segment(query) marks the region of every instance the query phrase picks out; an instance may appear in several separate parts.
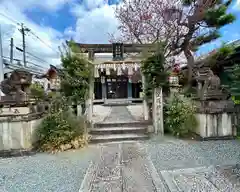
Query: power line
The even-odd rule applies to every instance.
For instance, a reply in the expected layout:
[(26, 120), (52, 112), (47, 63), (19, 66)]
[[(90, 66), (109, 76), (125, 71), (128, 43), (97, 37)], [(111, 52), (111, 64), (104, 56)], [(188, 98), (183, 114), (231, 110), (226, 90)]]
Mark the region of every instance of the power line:
[(15, 20), (8, 16), (2, 13), (0, 13), (0, 15), (1, 15), (14, 23), (18, 25), (20, 25), (20, 23), (19, 23)]
[(47, 69), (45, 68), (44, 67), (29, 61), (26, 62), (29, 63), (37, 67), (44, 69)]
[[(12, 59), (10, 57), (4, 56), (2, 57), (6, 59)], [(13, 58), (14, 61), (21, 61), (21, 59), (19, 59)]]
[(41, 61), (50, 65), (53, 65), (44, 60), (32, 54), (33, 53), (26, 52), (26, 53), (35, 58), (39, 60), (40, 61)]
[(52, 47), (44, 41), (34, 33), (32, 32), (34, 31), (30, 31), (30, 33), (34, 36), (40, 41), (51, 49), (55, 52), (59, 54), (59, 52), (58, 52), (54, 49), (52, 48), (54, 47)]
[[(41, 61), (50, 65), (53, 65), (44, 60), (40, 58), (29, 52), (27, 52), (25, 53)], [(18, 47), (16, 47), (17, 50), (21, 52), (23, 52), (23, 49), (22, 49)]]
[[(35, 66), (40, 68), (41, 69), (47, 69), (39, 65), (29, 61), (26, 62), (29, 63)], [(13, 58), (14, 61), (20, 62), (23, 60), (19, 59)], [(8, 59), (12, 59), (9, 57), (3, 56), (3, 58)]]

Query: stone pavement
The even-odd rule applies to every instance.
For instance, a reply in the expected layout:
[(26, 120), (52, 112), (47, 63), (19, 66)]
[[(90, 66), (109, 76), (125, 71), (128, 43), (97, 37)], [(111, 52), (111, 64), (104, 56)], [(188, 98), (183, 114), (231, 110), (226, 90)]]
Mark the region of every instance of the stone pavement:
[[(197, 164), (196, 160), (203, 157), (196, 153), (197, 157), (190, 159), (190, 161), (185, 160), (185, 165), (182, 164), (183, 159), (179, 158), (179, 155), (174, 149), (169, 157), (173, 159), (176, 157), (175, 166), (172, 159), (168, 161), (169, 166), (172, 166), (172, 170), (167, 166), (159, 171), (160, 166), (157, 165), (161, 164), (164, 165), (163, 160), (158, 159), (158, 163), (152, 161), (151, 154), (146, 153), (146, 147), (145, 142), (122, 142), (120, 143), (111, 143), (99, 145), (100, 150), (99, 157), (93, 163), (88, 170), (85, 178), (79, 191), (82, 192), (158, 192), (188, 192), (192, 191), (201, 192), (240, 192), (240, 165), (236, 164), (237, 163), (229, 165), (209, 165), (204, 162)], [(186, 151), (182, 155), (187, 158), (188, 155)], [(173, 143), (174, 148), (177, 149), (177, 143)], [(168, 147), (169, 144), (165, 143), (163, 146)], [(163, 155), (166, 156), (165, 151), (163, 148)], [(194, 161), (188, 164), (186, 163), (191, 161)]]
[(99, 105), (94, 105), (93, 108), (93, 114), (92, 121), (95, 123), (99, 122), (103, 122), (106, 117), (110, 115), (112, 109), (110, 108), (112, 107)]
[(114, 122), (118, 123), (127, 122), (132, 122), (134, 121), (134, 117), (132, 115), (128, 110), (126, 106), (112, 106), (111, 112), (104, 120), (104, 122), (110, 123)]
[(101, 145), (99, 160), (98, 158), (89, 169), (86, 174), (86, 176), (79, 191), (84, 192), (147, 192), (162, 191), (166, 191), (163, 182), (159, 182), (154, 172), (151, 168), (144, 149), (136, 142), (124, 142), (120, 143), (113, 143)]

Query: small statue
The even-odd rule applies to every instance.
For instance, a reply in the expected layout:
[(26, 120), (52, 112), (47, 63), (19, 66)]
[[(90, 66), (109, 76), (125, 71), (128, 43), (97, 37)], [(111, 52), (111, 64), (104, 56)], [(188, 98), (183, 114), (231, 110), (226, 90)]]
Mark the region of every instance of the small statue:
[(207, 90), (215, 90), (217, 91), (221, 89), (221, 85), (220, 78), (216, 75), (213, 74), (212, 70), (209, 70), (208, 74), (208, 78), (207, 81), (204, 82), (208, 85)]
[(207, 73), (207, 78), (204, 82), (204, 83), (203, 87), (201, 91), (201, 95), (200, 98), (203, 99), (221, 99), (225, 98), (225, 97), (222, 91), (220, 78), (216, 75), (214, 74), (212, 70), (209, 69)]
[(11, 74), (10, 77), (1, 82), (1, 89), (3, 93), (7, 96), (11, 96), (13, 100), (20, 101), (27, 100), (27, 96), (29, 92), (29, 88), (31, 84), (32, 80), (32, 74), (27, 71), (23, 69), (16, 69), (18, 70), (14, 70)]

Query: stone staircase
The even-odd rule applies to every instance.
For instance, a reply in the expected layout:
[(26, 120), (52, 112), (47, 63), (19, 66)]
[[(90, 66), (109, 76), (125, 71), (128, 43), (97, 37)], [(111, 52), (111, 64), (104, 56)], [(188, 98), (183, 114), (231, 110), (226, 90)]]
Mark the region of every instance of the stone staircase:
[(91, 142), (94, 143), (110, 142), (117, 141), (126, 141), (147, 139), (149, 138), (148, 134), (148, 130), (149, 122), (132, 122), (130, 123), (99, 123), (94, 125), (94, 126), (95, 127), (90, 130), (91, 137), (92, 135)]
[(112, 106), (112, 110), (111, 114), (107, 117), (105, 119), (103, 122), (95, 123), (92, 129), (90, 130), (91, 140), (92, 143), (115, 142), (122, 141), (128, 141), (139, 140), (148, 139), (149, 137), (148, 131), (148, 127), (152, 125), (151, 122), (147, 121), (136, 121), (131, 115), (127, 109), (126, 106)]

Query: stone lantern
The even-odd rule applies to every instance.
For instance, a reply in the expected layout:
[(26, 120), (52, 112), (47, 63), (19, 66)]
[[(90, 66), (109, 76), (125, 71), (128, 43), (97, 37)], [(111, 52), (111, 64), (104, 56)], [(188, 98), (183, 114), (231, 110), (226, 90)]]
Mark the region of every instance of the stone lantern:
[(171, 93), (175, 93), (178, 92), (179, 84), (179, 79), (178, 74), (180, 70), (178, 63), (177, 65), (176, 63), (173, 67), (172, 73), (171, 73), (169, 77), (170, 89)]

